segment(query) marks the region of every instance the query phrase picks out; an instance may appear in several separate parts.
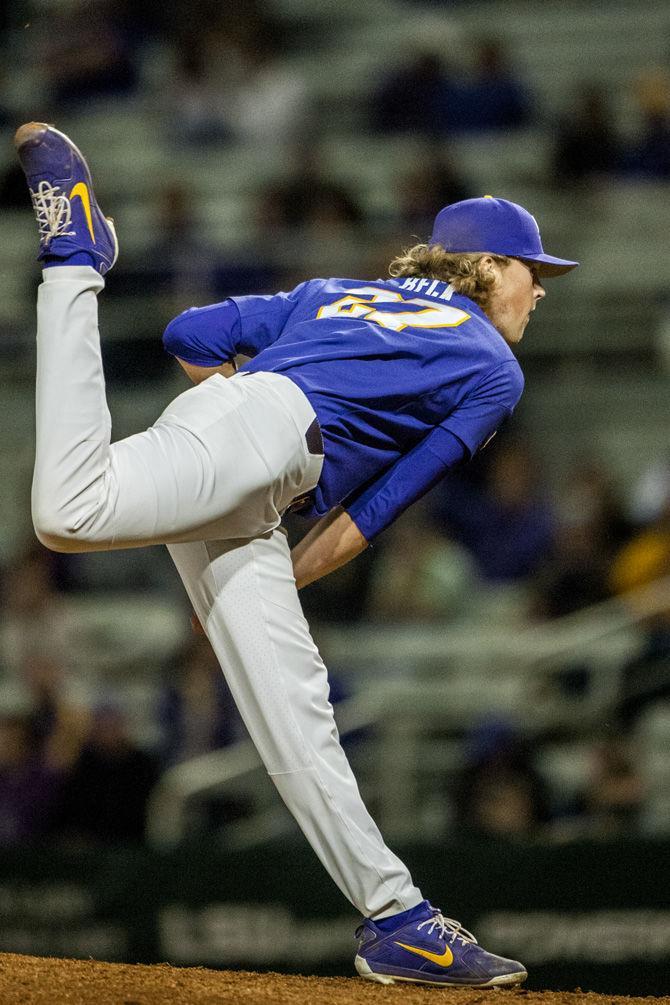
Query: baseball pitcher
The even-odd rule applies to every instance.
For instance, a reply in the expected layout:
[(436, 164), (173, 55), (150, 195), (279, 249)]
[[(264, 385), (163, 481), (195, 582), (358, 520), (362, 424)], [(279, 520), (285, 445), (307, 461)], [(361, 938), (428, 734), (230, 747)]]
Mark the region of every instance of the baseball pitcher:
[[(431, 239), (394, 259), (387, 280), (313, 279), (277, 295), (233, 297), (212, 306), (187, 310), (168, 325), (163, 341), (197, 385), (176, 398), (148, 430), (112, 444), (98, 334), (97, 297), (119, 253), (114, 227), (97, 205), (87, 163), (68, 137), (41, 122), (19, 128), (15, 142), (29, 185), (39, 227), (43, 279), (37, 305), (36, 453), (31, 510), (38, 538), (51, 549), (72, 552), (167, 544), (200, 622), (217, 654), (247, 728), (277, 789), (335, 883), (363, 916), (355, 965), (359, 975), (385, 984), (402, 981), (448, 986), (516, 985), (527, 977), (523, 964), (484, 951), (468, 931), (426, 901), (401, 860), (388, 848), (363, 803), (338, 737), (329, 698), (327, 673), (303, 616), (297, 590), (351, 560), (405, 509), (435, 485), (452, 466), (471, 457), (514, 409), (524, 384), (513, 350), (544, 293), (541, 278), (565, 273), (578, 263), (545, 255), (536, 221), (525, 209), (489, 196), (448, 205), (436, 217)], [(319, 519), (291, 554), (279, 522), (288, 508)], [(236, 373), (232, 361), (240, 354), (251, 358)]]

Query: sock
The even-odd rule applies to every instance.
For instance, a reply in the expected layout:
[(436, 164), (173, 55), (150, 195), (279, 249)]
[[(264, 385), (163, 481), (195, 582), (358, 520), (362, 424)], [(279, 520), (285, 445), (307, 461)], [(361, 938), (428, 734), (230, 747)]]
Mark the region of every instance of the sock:
[(372, 919), (377, 928), (385, 932), (390, 932), (400, 927), (404, 924), (410, 922), (416, 918), (424, 917), (431, 907), (428, 901), (424, 900), (418, 905), (406, 911), (377, 920)]
[(67, 265), (71, 266), (78, 265), (86, 265), (96, 268), (97, 263), (92, 255), (84, 251), (78, 251), (66, 256), (61, 257), (53, 255), (46, 255), (42, 261), (43, 268), (54, 266), (62, 266)]

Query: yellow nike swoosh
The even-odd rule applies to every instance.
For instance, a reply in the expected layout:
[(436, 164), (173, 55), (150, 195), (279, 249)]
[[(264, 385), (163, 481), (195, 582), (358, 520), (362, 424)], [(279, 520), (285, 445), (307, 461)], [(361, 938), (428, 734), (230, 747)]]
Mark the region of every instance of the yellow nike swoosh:
[(421, 948), (411, 946), (400, 942), (394, 943), (410, 952), (425, 958), (436, 965), (446, 968), (450, 966), (453, 962), (453, 954), (447, 945), (442, 954), (437, 954)]
[(72, 189), (69, 196), (70, 200), (77, 196), (81, 199), (88, 227), (93, 243), (96, 243), (93, 225), (89, 192), (86, 184), (82, 182), (78, 182)]

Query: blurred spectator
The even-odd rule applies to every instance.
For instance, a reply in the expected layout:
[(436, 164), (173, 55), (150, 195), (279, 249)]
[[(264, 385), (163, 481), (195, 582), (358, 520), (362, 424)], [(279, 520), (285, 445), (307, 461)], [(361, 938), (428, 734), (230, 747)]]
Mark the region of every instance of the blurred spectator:
[(75, 628), (56, 583), (56, 562), (53, 554), (36, 542), (16, 558), (4, 572), (2, 585), (3, 617), (0, 629), (0, 653), (7, 666), (17, 674), (28, 659), (42, 655), (58, 663), (67, 662)]
[(200, 35), (180, 39), (175, 48), (169, 99), (172, 117), (169, 121), (172, 138), (198, 144), (226, 142), (232, 140), (232, 128), (229, 121), (230, 92), (232, 87), (230, 63), (230, 53), (226, 51), (227, 39), (210, 28)]
[(462, 89), (458, 119), (454, 127), (460, 131), (500, 131), (518, 128), (527, 124), (531, 118), (531, 100), (527, 86), (522, 82), (511, 62), (500, 39), (489, 38), (480, 41), (476, 49), (474, 75)]
[[(206, 637), (200, 627), (169, 669), (169, 675), (159, 699), (157, 716), (162, 735), (159, 753), (162, 766), (168, 767), (231, 745), (247, 736), (240, 716), (214, 653)], [(208, 793), (192, 803), (189, 827), (190, 833), (207, 832), (223, 829), (230, 823), (249, 815), (249, 799), (238, 793)]]
[(508, 721), (487, 718), (475, 726), (465, 738), (465, 762), (455, 786), (454, 797), (457, 826), (480, 835), (489, 837), (536, 838), (550, 818), (549, 801), (545, 786), (539, 773), (535, 767), (532, 747)]
[(670, 76), (665, 70), (651, 69), (640, 76), (634, 85), (634, 95), (640, 112), (641, 126), (638, 134), (624, 151), (623, 164), (624, 173), (638, 178), (664, 180), (670, 178)]
[(285, 57), (279, 40), (268, 26), (250, 31), (245, 38), (240, 40), (241, 72), (231, 108), (230, 122), (238, 140), (260, 145), (287, 143), (303, 136), (309, 123), (309, 108), (307, 87), (302, 75)]
[(342, 228), (357, 227), (363, 222), (363, 212), (351, 190), (344, 183), (327, 178), (318, 153), (312, 145), (300, 145), (294, 148), (292, 158), (293, 170), (285, 180), (275, 182), (260, 192), (257, 213), (257, 221), (259, 232), (284, 228), (292, 230), (310, 230), (330, 236)]
[(192, 187), (180, 182), (173, 182), (158, 188), (156, 203), (156, 222), (155, 229), (158, 239), (147, 257), (168, 273), (169, 291), (174, 301), (181, 305), (206, 302), (210, 298), (213, 280), (212, 270), (216, 252), (203, 241), (202, 228), (194, 202)]
[(467, 609), (472, 592), (477, 589), (477, 579), (472, 558), (465, 550), (440, 533), (423, 510), (415, 506), (401, 517), (380, 540), (381, 554), (375, 559), (370, 587), (370, 599), (366, 614), (368, 619), (375, 621), (406, 623), (454, 620)]
[(640, 133), (624, 154), (623, 166), (625, 174), (643, 179), (670, 180), (670, 114), (666, 112), (658, 112), (646, 114)]
[(640, 587), (670, 573), (670, 499), (667, 499), (657, 518), (648, 525), (640, 529), (616, 552), (610, 573), (610, 584), (613, 591), (618, 594)]
[(609, 570), (613, 556), (633, 532), (611, 476), (598, 461), (586, 457), (579, 460), (564, 478), (556, 499), (557, 528), (551, 554), (539, 569), (534, 584), (536, 614), (543, 619), (565, 616), (610, 597)]
[(615, 737), (603, 741), (594, 749), (591, 781), (582, 797), (583, 811), (587, 821), (588, 833), (595, 837), (611, 838), (621, 834), (635, 833), (638, 828), (645, 795), (645, 786), (625, 739)]
[[(626, 665), (621, 676), (621, 692), (619, 696), (618, 711), (620, 721), (626, 726), (633, 722), (647, 705), (658, 698), (670, 696), (670, 609), (646, 618), (640, 625), (643, 635), (641, 651)], [(659, 579), (670, 575), (670, 497), (666, 497), (655, 519), (640, 528), (616, 554), (609, 572), (609, 584), (614, 593), (624, 595), (628, 592), (650, 584)]]
[(45, 93), (50, 106), (62, 113), (63, 107), (87, 104), (91, 99), (122, 96), (133, 92), (138, 82), (138, 77), (133, 40), (125, 34), (114, 3), (109, 0), (99, 0), (95, 5), (86, 0), (76, 0), (63, 9), (54, 9), (41, 22), (43, 33), (40, 67), (45, 76)]
[(641, 626), (644, 633), (641, 650), (635, 657), (623, 667), (620, 676), (620, 690), (617, 703), (617, 718), (624, 729), (628, 729), (648, 706), (660, 700), (670, 698), (670, 610), (649, 618)]
[(651, 66), (641, 72), (633, 82), (633, 93), (637, 105), (642, 113), (651, 115), (667, 113), (670, 109), (670, 72), (662, 66)]
[(172, 100), (182, 135), (191, 142), (214, 143), (233, 141), (275, 145), (290, 142), (303, 133), (307, 125), (309, 112), (306, 87), (301, 75), (282, 57), (282, 44), (276, 26), (265, 17), (257, 21), (246, 15), (232, 25), (206, 22), (207, 29), (185, 35), (176, 43)]
[(163, 295), (164, 299), (162, 305), (168, 318), (170, 313), (177, 313), (191, 305), (211, 302), (214, 298), (217, 250), (203, 239), (202, 226), (191, 185), (176, 181), (157, 184), (155, 194), (155, 221), (150, 231), (152, 239), (143, 250), (142, 256), (122, 260), (115, 273), (114, 296), (140, 296)]
[(442, 135), (451, 131), (457, 123), (459, 96), (458, 84), (443, 62), (441, 55), (428, 49), (416, 54), (412, 60), (405, 65), (391, 70), (386, 79), (371, 100), (370, 123), (374, 130), (384, 133), (410, 133), (433, 137)]
[(404, 132), (433, 137), (462, 132), (507, 130), (526, 125), (531, 119), (531, 102), (529, 93), (512, 66), (500, 39), (485, 39), (480, 42), (474, 54), (474, 70), (468, 80), (461, 71), (457, 75), (446, 66), (441, 54), (429, 49), (417, 53), (411, 62), (392, 71), (372, 99), (370, 116), (372, 128), (380, 132)]
[(559, 121), (555, 134), (553, 157), (554, 175), (557, 181), (567, 183), (593, 181), (616, 172), (620, 166), (621, 146), (613, 124), (605, 89), (596, 84), (581, 84), (570, 104), (569, 112)]
[(476, 195), (473, 184), (461, 174), (455, 164), (438, 143), (427, 142), (417, 157), (415, 165), (405, 172), (399, 182), (397, 200), (400, 224), (403, 230), (410, 232), (425, 241), (430, 235), (435, 215), (444, 206)]
[(443, 527), (472, 553), (482, 576), (491, 581), (509, 581), (526, 577), (538, 570), (551, 552), (554, 528), (554, 513), (539, 478), (538, 465), (525, 445), (508, 439), (504, 444), (491, 447), (483, 484), (477, 484), (472, 477), (477, 472), (458, 471), (449, 475), (431, 497), (437, 517)]
[[(311, 148), (298, 144), (292, 147), (293, 168), (284, 181), (272, 182), (260, 191), (256, 211), (256, 244), (265, 248), (275, 267), (277, 275), (287, 289), (305, 279), (306, 274), (348, 275), (360, 265), (367, 234), (363, 227), (364, 215), (358, 200), (350, 186), (329, 176), (322, 166), (318, 153)], [(286, 277), (286, 265), (290, 261), (295, 277)]]
[(0, 844), (6, 847), (32, 842), (41, 836), (47, 828), (48, 817), (54, 802), (59, 777), (44, 761), (33, 743), (31, 716), (24, 714), (0, 715)]
[[(670, 695), (670, 611), (661, 611), (645, 619), (640, 626), (643, 632), (641, 652), (627, 664), (622, 674), (618, 710), (620, 721), (627, 727), (651, 701)], [(625, 595), (629, 591), (645, 586), (670, 575), (670, 497), (666, 497), (655, 519), (638, 530), (620, 549), (615, 556), (609, 572), (609, 583), (613, 593)]]
[(76, 761), (62, 784), (61, 793), (54, 811), (53, 826), (55, 836), (68, 842), (91, 844), (135, 843), (143, 841), (147, 801), (159, 775), (157, 760), (133, 742), (129, 735), (126, 717), (116, 704), (98, 706), (92, 715), (90, 732)]
[(167, 26), (167, 34), (180, 46), (187, 39), (195, 40), (209, 30), (225, 36), (233, 49), (244, 48), (257, 36), (261, 37), (276, 49), (286, 50), (290, 41), (285, 34), (282, 20), (275, 15), (273, 7), (262, 0), (228, 0), (223, 7), (219, 0), (190, 0), (189, 5), (177, 4), (163, 12), (163, 21)]
[(634, 527), (627, 515), (624, 501), (612, 475), (598, 458), (586, 455), (579, 458), (563, 477), (557, 492), (556, 509), (559, 523), (567, 527), (580, 527), (594, 539), (595, 546), (610, 558), (631, 536)]
[(78, 754), (86, 726), (86, 714), (60, 705), (53, 721), (53, 727), (47, 737), (35, 737), (35, 718), (30, 711), (0, 714), (0, 846), (16, 846), (37, 841), (50, 830), (52, 819), (68, 770)]
[(605, 600), (611, 595), (608, 585), (609, 559), (586, 525), (564, 525), (557, 529), (550, 558), (542, 565), (534, 580), (532, 590), (534, 595), (533, 612), (540, 619), (560, 618)]
[(670, 456), (664, 455), (653, 459), (649, 465), (644, 469), (632, 488), (630, 502), (630, 515), (633, 522), (640, 525), (651, 523), (658, 518), (670, 498)]
[(52, 655), (41, 654), (29, 654), (22, 667), (21, 680), (32, 708), (31, 719), (34, 739), (39, 746), (45, 743), (52, 734), (64, 710), (69, 708), (69, 697), (63, 666), (54, 659)]
[(192, 638), (169, 669), (169, 677), (162, 691), (157, 712), (163, 738), (161, 746), (161, 761), (165, 764), (177, 763), (210, 751), (224, 747), (240, 739), (245, 735), (237, 710), (211, 646), (203, 634)]

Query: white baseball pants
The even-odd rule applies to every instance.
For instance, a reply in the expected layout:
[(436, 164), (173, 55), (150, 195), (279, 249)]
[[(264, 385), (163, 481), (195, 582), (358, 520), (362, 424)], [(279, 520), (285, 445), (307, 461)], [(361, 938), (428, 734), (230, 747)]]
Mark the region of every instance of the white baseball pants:
[(363, 803), (339, 739), (330, 703), (326, 670), (313, 641), (299, 603), (286, 536), (279, 528), (282, 510), (318, 482), (323, 458), (309, 454), (303, 434), (316, 416), (307, 398), (288, 378), (269, 373), (224, 378), (218, 375), (176, 397), (150, 429), (111, 445), (111, 420), (107, 406), (97, 322), (97, 295), (105, 283), (91, 267), (64, 266), (46, 269), (38, 298), (36, 422), (36, 457), (33, 487), (33, 516), (38, 537), (48, 546), (63, 551), (101, 550), (167, 543), (191, 601), (215, 651), (246, 726), (277, 789), (335, 883), (362, 915), (382, 918), (413, 907), (423, 899), (405, 866), (387, 847)]

